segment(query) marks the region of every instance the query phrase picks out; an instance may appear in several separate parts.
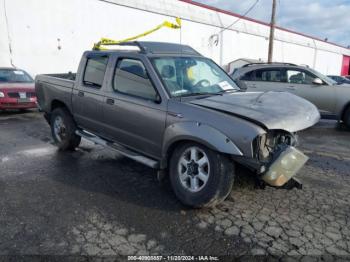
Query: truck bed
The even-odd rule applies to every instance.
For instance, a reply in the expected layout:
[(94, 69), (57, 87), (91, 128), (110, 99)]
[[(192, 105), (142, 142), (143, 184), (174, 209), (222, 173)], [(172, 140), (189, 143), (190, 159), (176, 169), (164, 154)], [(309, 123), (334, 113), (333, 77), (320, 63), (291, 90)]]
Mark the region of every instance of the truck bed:
[(39, 106), (40, 104), (40, 109), (45, 112), (51, 112), (52, 103), (57, 100), (58, 101), (65, 101), (68, 108), (71, 109), (71, 96), (75, 83), (76, 73), (63, 73), (61, 74), (45, 74), (37, 75), (35, 79), (35, 87)]
[(70, 73), (65, 73), (49, 74), (44, 74), (45, 76), (49, 76), (53, 77), (66, 79), (71, 80), (75, 80), (76, 76), (76, 73), (68, 72)]

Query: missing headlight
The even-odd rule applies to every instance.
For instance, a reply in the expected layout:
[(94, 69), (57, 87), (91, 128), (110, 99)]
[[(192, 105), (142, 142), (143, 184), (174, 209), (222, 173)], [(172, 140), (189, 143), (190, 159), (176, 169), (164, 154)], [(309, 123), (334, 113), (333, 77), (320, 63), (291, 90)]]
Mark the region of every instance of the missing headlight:
[(257, 147), (256, 155), (259, 160), (264, 163), (268, 163), (273, 159), (277, 157), (280, 152), (289, 146), (295, 146), (297, 143), (297, 139), (295, 135), (282, 130), (273, 130), (263, 135), (259, 136), (256, 142), (257, 144), (256, 149)]

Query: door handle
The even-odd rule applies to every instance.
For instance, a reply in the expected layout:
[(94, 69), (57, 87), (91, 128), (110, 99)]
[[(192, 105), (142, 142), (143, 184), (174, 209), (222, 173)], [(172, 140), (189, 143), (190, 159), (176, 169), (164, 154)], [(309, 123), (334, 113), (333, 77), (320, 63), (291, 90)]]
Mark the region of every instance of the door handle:
[(84, 92), (80, 91), (78, 93), (79, 98), (80, 97), (84, 97)]
[(110, 105), (114, 105), (114, 99), (108, 98), (106, 99), (106, 103)]
[(292, 90), (296, 90), (294, 86), (289, 86), (285, 89)]

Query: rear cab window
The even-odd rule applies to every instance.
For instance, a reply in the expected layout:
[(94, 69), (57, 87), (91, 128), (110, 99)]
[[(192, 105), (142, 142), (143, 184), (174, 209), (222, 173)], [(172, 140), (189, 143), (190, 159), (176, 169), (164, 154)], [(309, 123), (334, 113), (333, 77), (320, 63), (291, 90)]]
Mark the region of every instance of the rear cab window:
[(83, 84), (86, 86), (96, 88), (100, 88), (102, 87), (105, 74), (107, 67), (108, 60), (108, 56), (95, 56), (91, 57), (88, 57), (87, 60), (85, 69), (83, 77)]

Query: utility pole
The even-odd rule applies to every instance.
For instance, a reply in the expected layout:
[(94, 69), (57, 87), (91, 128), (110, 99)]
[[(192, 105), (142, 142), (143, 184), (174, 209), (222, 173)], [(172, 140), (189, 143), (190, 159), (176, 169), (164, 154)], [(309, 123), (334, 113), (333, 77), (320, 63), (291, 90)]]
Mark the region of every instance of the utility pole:
[(268, 57), (268, 63), (272, 63), (273, 57), (273, 50), (274, 40), (275, 22), (275, 16), (276, 10), (277, 0), (273, 0), (272, 11), (270, 26), (270, 35), (269, 40)]

